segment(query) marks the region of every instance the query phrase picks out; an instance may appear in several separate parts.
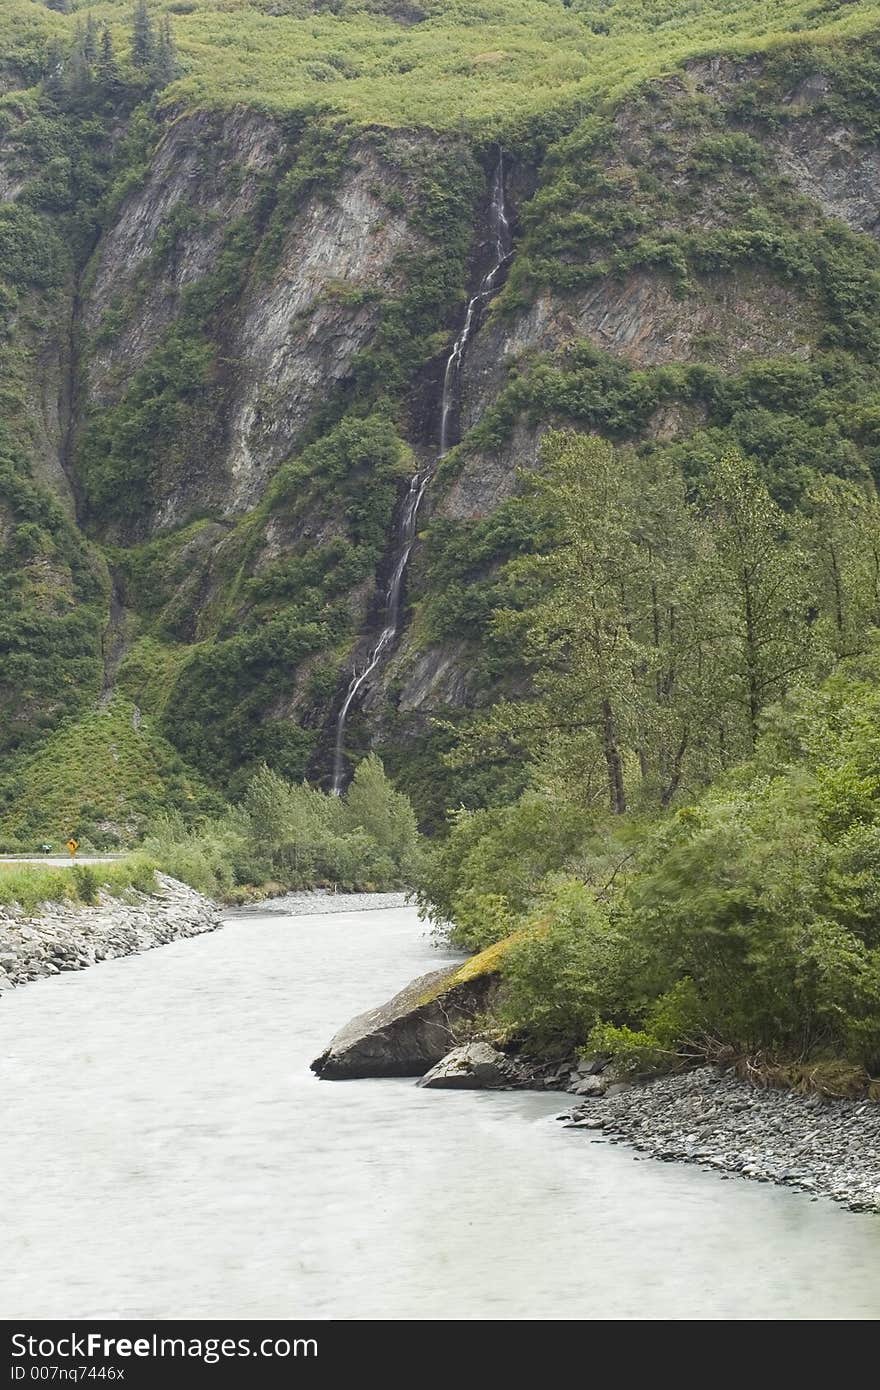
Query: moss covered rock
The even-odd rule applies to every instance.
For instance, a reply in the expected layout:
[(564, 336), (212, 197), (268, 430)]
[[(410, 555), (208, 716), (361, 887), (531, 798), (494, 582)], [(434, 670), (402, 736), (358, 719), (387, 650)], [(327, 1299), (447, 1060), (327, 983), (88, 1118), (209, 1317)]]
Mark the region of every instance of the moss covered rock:
[(383, 1076), (421, 1076), (448, 1054), (455, 1044), (460, 1026), (490, 1009), (499, 987), (503, 943), (497, 943), (460, 965), (429, 973), (414, 980), (388, 1002), (353, 1019), (333, 1037), (327, 1049), (312, 1064), (312, 1069), (323, 1079), (339, 1080)]

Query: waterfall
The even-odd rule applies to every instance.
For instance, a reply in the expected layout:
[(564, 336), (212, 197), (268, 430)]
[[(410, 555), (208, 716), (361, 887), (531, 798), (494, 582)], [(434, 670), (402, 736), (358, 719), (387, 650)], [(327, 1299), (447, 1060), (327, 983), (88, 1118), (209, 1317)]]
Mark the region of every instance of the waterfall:
[(439, 458), (443, 457), (450, 447), (450, 425), (457, 398), (457, 391), (461, 365), (470, 337), (479, 320), (480, 312), (498, 288), (499, 277), (509, 257), (511, 248), (510, 229), (505, 207), (503, 154), (500, 154), (493, 178), (490, 209), (490, 228), (493, 240), (494, 260), (491, 268), (483, 278), (476, 294), (469, 300), (463, 325), (446, 363), (443, 383), (439, 440)]
[(396, 526), (394, 545), (395, 560), (385, 593), (382, 629), (362, 669), (353, 673), (337, 718), (331, 791), (341, 794), (345, 772), (345, 738), (347, 719), (353, 703), (371, 675), (381, 663), (398, 637), (404, 579), (417, 533), (417, 519), (422, 500), (438, 464), (454, 442), (451, 437), (457, 401), (461, 365), (470, 339), (479, 322), (483, 308), (497, 290), (502, 272), (511, 253), (511, 233), (505, 205), (503, 152), (499, 155), (492, 182), (489, 221), (493, 260), (476, 293), (469, 299), (463, 324), (445, 364), (443, 380), (437, 453), (413, 474)]

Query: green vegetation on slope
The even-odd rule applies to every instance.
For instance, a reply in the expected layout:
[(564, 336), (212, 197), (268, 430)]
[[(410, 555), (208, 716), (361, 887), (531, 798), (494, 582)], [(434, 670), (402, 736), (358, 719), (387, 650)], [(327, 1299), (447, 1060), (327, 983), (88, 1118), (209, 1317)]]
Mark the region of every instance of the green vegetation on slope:
[[(519, 210), (522, 233), (506, 287), (495, 303), (488, 331), (516, 336), (538, 302), (540, 318), (558, 316), (558, 348), (525, 352), (507, 361), (483, 416), (442, 464), (435, 492), (508, 468), (507, 451), (516, 450), (548, 424), (571, 424), (633, 447), (697, 492), (720, 457), (733, 449), (753, 460), (773, 497), (787, 513), (801, 507), (820, 475), (880, 479), (880, 379), (876, 343), (880, 314), (880, 256), (875, 238), (849, 230), (779, 173), (792, 149), (803, 146), (821, 170), (827, 157), (826, 138), (838, 122), (851, 133), (843, 182), (858, 186), (860, 161), (871, 159), (877, 119), (865, 95), (877, 87), (877, 40), (859, 49), (805, 42), (735, 71), (729, 65), (646, 87), (636, 99), (591, 118), (548, 148), (536, 195)], [(409, 586), (417, 607), (412, 640), (420, 649), (466, 640), (471, 698), (481, 704), (522, 693), (520, 647), (494, 624), (493, 612), (507, 603), (504, 563), (552, 544), (527, 504), (510, 497), (487, 513), (461, 517), (451, 508), (429, 523)], [(458, 787), (429, 774), (451, 737), (448, 729), (422, 737), (413, 769), (399, 768), (425, 822), (437, 826), (449, 802), (476, 806), (508, 797), (512, 763), (473, 764)], [(446, 723), (460, 723), (461, 711), (452, 708)]]
[[(637, 270), (670, 282), (676, 294), (710, 297), (720, 275), (764, 275), (790, 286), (803, 308), (795, 359), (750, 365), (741, 379), (725, 375), (707, 341), (700, 363), (636, 371), (582, 343), (544, 362), (524, 363), (458, 454), (497, 448), (517, 421), (563, 417), (618, 438), (642, 438), (658, 407), (684, 405), (706, 421), (679, 450), (678, 461), (690, 476), (732, 442), (763, 461), (779, 499), (791, 502), (814, 467), (850, 475), (875, 458), (877, 247), (821, 218), (775, 176), (758, 134), (793, 118), (783, 96), (804, 73), (827, 70), (835, 80), (826, 108), (868, 130), (874, 51), (836, 43), (869, 18), (865, 5), (838, 8), (615, 5), (601, 9), (537, 0), (503, 7), (415, 6), (398, 15), (377, 5), (312, 8), (175, 6), (170, 12), (186, 76), (166, 94), (179, 100), (190, 82), (229, 78), (239, 57), (248, 64), (248, 107), (260, 102), (259, 79), (273, 68), (254, 35), (272, 34), (272, 62), (286, 64), (282, 151), (247, 214), (231, 223), (209, 273), (185, 290), (177, 314), (144, 364), (80, 420), (74, 465), (91, 529), (122, 544), (108, 556), (135, 616), (129, 637), (139, 643), (120, 675), (126, 692), (163, 720), (163, 729), (205, 776), (236, 792), (263, 758), (295, 778), (313, 764), (318, 720), (364, 612), (350, 596), (376, 572), (400, 473), (407, 469), (413, 383), (447, 343), (451, 311), (464, 296), (482, 169), (465, 143), (414, 147), (399, 168), (408, 190), (408, 219), (428, 244), (400, 266), (402, 291), (373, 295), (380, 322), (349, 376), (309, 423), (306, 441), (254, 513), (199, 558), (204, 587), (173, 580), (194, 558), (184, 532), (134, 549), (172, 495), (213, 471), (229, 400), (225, 331), (248, 290), (272, 278), (288, 229), (307, 195), (331, 197), (350, 158), (353, 121), (398, 123), (379, 99), (430, 101), (436, 122), (460, 125), (454, 102), (470, 93), (505, 117), (514, 94), (518, 122), (504, 136), (528, 166), (550, 144), (536, 197), (522, 209), (523, 237), (498, 312), (511, 318), (548, 286), (562, 299)], [(157, 79), (132, 59), (132, 5), (122, 0), (45, 14), (45, 32), (72, 46), (57, 82), (43, 54), (44, 91), (10, 94), (7, 126), (21, 167), (35, 173), (9, 211), (10, 269), (24, 285), (37, 272), (49, 281), (26, 291), (46, 322), (73, 260), (80, 268), (91, 237), (143, 175), (159, 127), (143, 105), (110, 156), (106, 138), (111, 120), (148, 94)], [(613, 112), (579, 121), (567, 101), (569, 78), (551, 79), (538, 63), (510, 64), (490, 45), (476, 74), (441, 55), (484, 40), (486, 23), (508, 28), (559, 62), (559, 51), (592, 55), (580, 116), (669, 55), (774, 34), (773, 51), (742, 81), (733, 108), (688, 94), (687, 83), (644, 90), (627, 116), (644, 127), (623, 159)], [(486, 647), (474, 660), (484, 696), (505, 680), (510, 665), (489, 629), (497, 563), (533, 544), (522, 521), (510, 532), (505, 508), (485, 523), (434, 529), (426, 572), (423, 634), (437, 641), (454, 631)], [(179, 250), (207, 215), (197, 201), (175, 205), (129, 295), (113, 304), (85, 358), (138, 319), (138, 295), (170, 274)], [(419, 812), (434, 825), (457, 790), (436, 781), (436, 735), (420, 730), (427, 764)], [(310, 45), (332, 32), (366, 70), (305, 71)], [(315, 553), (291, 538), (302, 518), (344, 512), (347, 524)], [(111, 23), (117, 71), (109, 83), (98, 58), (83, 64), (90, 15), (99, 34)], [(27, 436), (27, 380), (20, 305), (11, 321), (21, 383), (13, 416)], [(470, 780), (467, 800), (493, 795), (492, 775)], [(286, 534), (280, 558), (263, 539), (279, 518)], [(370, 112), (337, 97), (369, 91), (376, 97)], [(72, 699), (88, 698), (95, 686), (78, 679)], [(781, 42), (790, 25), (802, 36), (793, 49)], [(201, 32), (197, 57), (187, 51), (188, 33)], [(445, 96), (432, 101), (428, 79), (445, 85)], [(367, 70), (387, 61), (385, 86)], [(808, 363), (801, 356), (819, 342), (825, 352)], [(46, 698), (46, 719), (57, 717), (61, 704)], [(168, 7), (154, 4), (154, 34)], [(239, 25), (241, 44), (220, 36)], [(532, 98), (553, 116), (533, 115)], [(56, 251), (39, 261), (37, 244)]]
[[(415, 0), (397, 5), (394, 0), (338, 0), (326, 5), (306, 0), (167, 0), (150, 5), (153, 15), (170, 14), (184, 72), (168, 93), (168, 100), (204, 105), (238, 103), (282, 111), (320, 103), (362, 122), (447, 129), (466, 125), (491, 131), (528, 126), (544, 116), (550, 124), (577, 116), (600, 100), (668, 71), (687, 57), (704, 52), (761, 50), (800, 35), (856, 36), (876, 24), (880, 8), (874, 0), (816, 2), (812, 0), (624, 0), (610, 6), (599, 0), (454, 0)], [(111, 26), (120, 50), (130, 31), (131, 0), (74, 0), (70, 17), (40, 11), (39, 0), (10, 0), (10, 51), (30, 71), (39, 61), (39, 35), (68, 33), (85, 10)]]
[[(372, 578), (382, 555), (399, 480), (413, 470), (409, 453), (387, 416), (377, 413), (364, 417), (348, 417), (276, 474), (264, 502), (238, 525), (223, 543), (222, 562), (228, 578), (224, 605), (199, 614), (198, 644), (180, 649), (181, 660), (172, 660), (158, 710), (168, 737), (213, 782), (240, 788), (253, 768), (268, 760), (284, 777), (302, 777), (313, 747), (314, 733), (299, 726), (286, 712), (300, 685), (315, 700), (330, 698), (337, 680), (334, 653), (354, 636), (349, 592)], [(181, 634), (177, 622), (192, 623), (192, 611), (184, 602), (178, 610), (177, 591), (187, 569), (185, 560), (179, 569), (180, 542), (175, 538), (164, 538), (115, 555), (126, 600), (130, 594), (167, 654), (175, 651), (167, 639)], [(294, 537), (280, 556), (272, 554), (265, 535), (269, 522)], [(320, 546), (311, 542), (305, 522), (316, 514), (328, 517)], [(123, 684), (140, 685), (135, 669), (137, 648), (120, 674)], [(147, 679), (157, 670), (156, 651), (148, 648)], [(192, 530), (179, 539), (185, 544), (193, 539)]]
[(0, 616), (0, 756), (34, 740), (41, 728), (78, 709), (98, 692), (101, 668), (101, 636), (105, 620), (106, 584), (98, 561), (64, 509), (48, 489), (31, 479), (19, 448), (4, 449), (0, 433), (0, 574), (3, 584), (3, 604)]
[(157, 732), (148, 716), (141, 717), (133, 704), (118, 695), (105, 705), (64, 721), (35, 747), (10, 762), (0, 778), (0, 833), (5, 843), (33, 846), (45, 840), (59, 847), (71, 836), (98, 848), (131, 843), (142, 835), (146, 823), (160, 812), (175, 808), (190, 818), (220, 805), (217, 799), (183, 763), (177, 751)]
[[(92, 410), (76, 457), (94, 524), (129, 543), (107, 548), (125, 603), (137, 612), (143, 632), (162, 646), (169, 679), (156, 708), (168, 736), (205, 775), (236, 793), (263, 759), (289, 777), (303, 776), (313, 753), (317, 721), (293, 718), (304, 707), (322, 707), (335, 689), (340, 663), (363, 621), (362, 602), (353, 604), (351, 595), (372, 582), (383, 557), (401, 482), (417, 466), (404, 439), (413, 374), (436, 357), (444, 322), (465, 291), (474, 207), (483, 175), (472, 153), (458, 148), (383, 149), (381, 137), (373, 142), (408, 189), (410, 222), (419, 235), (420, 250), (399, 255), (395, 267), (402, 286), (393, 292), (365, 291), (376, 317), (376, 330), (353, 362), (351, 377), (325, 401), (305, 433), (306, 445), (277, 469), (262, 499), (210, 553), (199, 549), (198, 524), (138, 545), (132, 544), (182, 478), (210, 474), (224, 400), (222, 387), (226, 326), (245, 287), (270, 276), (297, 204), (316, 185), (329, 204), (350, 139), (345, 130), (317, 131), (279, 162), (286, 173), (279, 192), (269, 184), (254, 213), (231, 229), (214, 270), (185, 293), (179, 317), (115, 405)], [(194, 610), (189, 586), (194, 563), (210, 563), (211, 600)], [(124, 686), (139, 701), (143, 695), (134, 662), (120, 673)], [(334, 292), (342, 313), (357, 314), (362, 298), (347, 299), (343, 285)], [(266, 415), (274, 407), (267, 386)]]
[[(395, 721), (393, 682), (386, 729), (393, 766), (436, 828), (447, 806), (466, 801), (422, 880), (425, 898), (468, 946), (525, 931), (509, 954), (506, 1023), (546, 1044), (603, 1046), (644, 1065), (659, 1058), (763, 1050), (880, 1065), (874, 846), (878, 534), (880, 262), (875, 241), (837, 220), (833, 188), (808, 199), (781, 155), (836, 122), (847, 132), (839, 163), (855, 168), (877, 138), (878, 3), (799, 0), (595, 0), (404, 0), (239, 0), (151, 3), (152, 39), (127, 0), (74, 3), (70, 14), (11, 0), (4, 70), (14, 89), (0, 103), (0, 139), (18, 191), (0, 210), (3, 414), (9, 457), (0, 521), (9, 604), (2, 710), (10, 746), (94, 700), (104, 672), (156, 719), (136, 730), (121, 699), (19, 754), (2, 788), (12, 833), (32, 837), (51, 819), (74, 819), (81, 834), (136, 833), (159, 807), (179, 809), (151, 832), (151, 853), (200, 887), (229, 894), (263, 882), (396, 885), (412, 878), (419, 849), (410, 807), (368, 760), (344, 802), (287, 782), (306, 771), (374, 584), (426, 389), (466, 296), (490, 141), (510, 154), (522, 237), (492, 323), (517, 329), (539, 300), (558, 328), (554, 347), (516, 361), (481, 421), (444, 464), (436, 491), (496, 460), (517, 431), (576, 425), (624, 447), (551, 436), (545, 476), (478, 519), (434, 521), (416, 584), (415, 645), (463, 643), (477, 719), (456, 708), (436, 726)], [(198, 490), (221, 455), (231, 382), (227, 330), (247, 296), (278, 273), (288, 231), (310, 197), (331, 203), (357, 138), (393, 162), (385, 128), (444, 131), (442, 140), (401, 138), (387, 210), (405, 214), (421, 248), (394, 263), (394, 291), (327, 286), (339, 314), (376, 311), (375, 327), (346, 378), (323, 399), (250, 514), (232, 521)], [(150, 291), (170, 288), (189, 239), (211, 215), (194, 197), (171, 210), (132, 286), (111, 305), (93, 341), (80, 343), (73, 312), (96, 239), (145, 177), (162, 119), (234, 104), (281, 113), (278, 158), (136, 371), (122, 361), (51, 460), (35, 381), (48, 361), (48, 399), (82, 408), (89, 357), (125, 337)], [(592, 293), (612, 304), (638, 283), (655, 345), (635, 368), (622, 333), (609, 353), (583, 305)], [(109, 592), (101, 560), (46, 489), (65, 485), (103, 548), (127, 612), (122, 666), (99, 648)], [(207, 779), (243, 801), (205, 821), (206, 793), (162, 735)], [(760, 54), (755, 61), (681, 66), (688, 57)], [(172, 499), (181, 529), (158, 536)], [(89, 55), (106, 24), (112, 49)]]
[[(48, 34), (74, 34), (62, 16), (31, 3), (4, 16), (3, 57), (9, 59), (24, 35), (29, 56), (22, 69), (25, 80), (45, 79), (43, 86), (9, 90), (0, 97), (0, 157), (4, 198), (0, 205), (0, 573), (3, 577), (4, 607), (0, 623), (0, 754), (32, 741), (39, 732), (91, 704), (101, 687), (102, 635), (106, 626), (110, 583), (102, 555), (84, 537), (75, 520), (78, 480), (72, 476), (69, 414), (74, 408), (77, 337), (74, 328), (76, 282), (101, 227), (107, 193), (121, 166), (129, 168), (139, 141), (111, 138), (112, 124), (124, 118), (151, 83), (129, 89), (121, 81), (108, 90), (87, 80), (82, 69), (70, 89), (54, 90), (62, 49), (45, 46)], [(82, 57), (83, 35), (80, 31), (73, 50)]]

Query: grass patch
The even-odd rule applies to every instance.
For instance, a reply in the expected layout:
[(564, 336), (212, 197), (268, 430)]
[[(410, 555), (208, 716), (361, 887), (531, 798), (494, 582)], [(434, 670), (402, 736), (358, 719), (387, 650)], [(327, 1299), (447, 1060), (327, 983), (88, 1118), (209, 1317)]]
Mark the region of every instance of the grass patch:
[[(809, 0), (620, 0), (612, 6), (542, 0), (422, 0), (411, 23), (401, 23), (391, 7), (371, 0), (349, 0), (319, 9), (303, 0), (192, 0), (150, 6), (156, 15), (170, 12), (185, 73), (166, 93), (168, 102), (233, 105), (240, 103), (284, 111), (319, 102), (366, 123), (453, 128), (465, 123), (495, 127), (566, 108), (574, 112), (596, 97), (663, 73), (693, 54), (712, 51), (761, 49), (802, 34), (859, 36), (878, 20), (877, 0), (863, 0), (859, 5), (819, 6)], [(123, 46), (128, 39), (130, 0), (106, 0), (88, 7), (100, 24), (108, 20)], [(35, 8), (17, 0), (14, 11)]]
[(64, 903), (94, 905), (101, 889), (115, 897), (124, 897), (133, 890), (149, 893), (156, 890), (155, 863), (144, 855), (133, 855), (114, 863), (94, 865), (81, 864), (63, 868), (50, 865), (0, 863), (0, 906), (16, 904), (26, 912), (35, 912), (43, 903)]
[(837, 1058), (809, 1061), (788, 1061), (757, 1056), (740, 1058), (734, 1063), (734, 1070), (738, 1076), (760, 1087), (793, 1090), (800, 1094), (818, 1094), (829, 1099), (858, 1099), (867, 1098), (875, 1102), (880, 1101), (880, 1079), (872, 1078), (865, 1066)]

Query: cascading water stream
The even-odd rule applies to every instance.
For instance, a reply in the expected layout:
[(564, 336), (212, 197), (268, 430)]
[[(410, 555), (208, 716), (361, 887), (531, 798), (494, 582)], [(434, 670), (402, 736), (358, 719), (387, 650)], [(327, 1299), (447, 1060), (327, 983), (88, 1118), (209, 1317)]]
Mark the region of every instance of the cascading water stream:
[(492, 266), (483, 277), (478, 290), (469, 300), (463, 324), (446, 362), (442, 388), (438, 453), (413, 474), (398, 520), (395, 542), (395, 561), (385, 594), (382, 630), (362, 670), (354, 672), (337, 718), (331, 791), (338, 795), (342, 790), (345, 773), (345, 735), (348, 716), (355, 699), (394, 643), (399, 631), (404, 578), (417, 533), (417, 518), (424, 495), (439, 462), (451, 447), (450, 435), (458, 393), (461, 366), (468, 343), (479, 321), (482, 309), (498, 288), (501, 273), (511, 253), (511, 233), (505, 205), (503, 154), (500, 154), (493, 177), (489, 217), (494, 257)]

